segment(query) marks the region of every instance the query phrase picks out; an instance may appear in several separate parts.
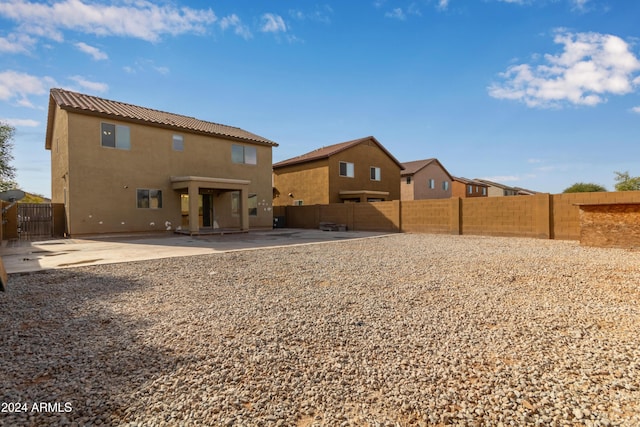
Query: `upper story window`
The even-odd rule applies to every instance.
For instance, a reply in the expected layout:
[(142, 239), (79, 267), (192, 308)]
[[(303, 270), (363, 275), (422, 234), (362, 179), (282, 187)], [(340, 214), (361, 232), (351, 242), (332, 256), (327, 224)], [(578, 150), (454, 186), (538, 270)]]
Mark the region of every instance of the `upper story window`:
[(155, 189), (137, 189), (137, 207), (142, 208), (157, 209), (162, 208), (162, 191)]
[(407, 176), (406, 179), (406, 184), (411, 184), (411, 176)]
[(374, 181), (380, 181), (381, 179), (381, 169), (378, 167), (371, 167), (370, 170), (370, 179)]
[(131, 146), (130, 139), (130, 130), (129, 126), (117, 125), (110, 123), (101, 123), (101, 144), (103, 147), (118, 148), (116, 149), (130, 150)]
[(487, 189), (488, 188), (484, 187), (482, 189), (482, 195), (485, 196), (487, 195)]
[(447, 181), (443, 181), (442, 184), (442, 190), (447, 191), (449, 188), (449, 182)]
[(172, 141), (172, 147), (174, 151), (183, 151), (184, 149), (184, 139), (182, 135), (175, 135), (174, 133)]
[(429, 179), (428, 182), (428, 188), (430, 189), (434, 189), (435, 187), (435, 180), (433, 179)]
[(473, 192), (473, 186), (471, 185), (469, 185), (467, 186), (468, 190), (468, 194), (472, 194)]
[(257, 154), (256, 147), (251, 146), (237, 145), (233, 144), (232, 147), (232, 162), (242, 164), (250, 164), (254, 165), (257, 164)]
[(339, 175), (345, 177), (349, 177), (353, 178), (354, 176), (354, 164), (349, 162), (341, 162), (343, 161), (339, 162)]

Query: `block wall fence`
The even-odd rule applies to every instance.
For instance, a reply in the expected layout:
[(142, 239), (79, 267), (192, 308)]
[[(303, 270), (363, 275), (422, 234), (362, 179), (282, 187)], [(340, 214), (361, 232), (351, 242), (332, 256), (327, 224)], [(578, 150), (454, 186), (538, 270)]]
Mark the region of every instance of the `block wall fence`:
[(369, 203), (346, 203), (319, 205), (274, 207), (274, 216), (284, 217), (286, 228), (319, 228), (321, 221), (347, 225), (348, 230), (480, 235), (526, 237), (549, 239), (580, 240), (580, 209), (578, 204), (593, 204), (640, 203), (640, 191), (625, 192), (572, 193), (568, 194), (538, 194), (531, 196), (517, 196), (474, 198), (456, 198), (433, 200), (375, 202)]

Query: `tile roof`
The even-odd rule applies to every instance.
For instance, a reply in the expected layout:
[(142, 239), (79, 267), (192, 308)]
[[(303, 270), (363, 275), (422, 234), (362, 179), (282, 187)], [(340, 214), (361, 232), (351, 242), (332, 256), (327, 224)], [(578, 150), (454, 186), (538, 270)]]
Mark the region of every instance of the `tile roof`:
[(515, 190), (514, 188), (500, 183), (494, 182), (484, 179), (476, 178), (475, 180), (483, 183), (489, 186), (496, 187), (505, 190)]
[(432, 163), (432, 162), (437, 159), (432, 158), (421, 160), (406, 162), (404, 162), (403, 165), (405, 168), (400, 175), (404, 176), (408, 175), (412, 175)]
[(366, 141), (371, 140), (395, 162), (402, 170), (402, 164), (389, 152), (372, 136), (368, 136), (366, 137), (344, 142), (320, 148), (302, 155), (281, 161), (273, 164), (273, 168), (278, 168), (327, 158), (342, 151)]
[(469, 185), (473, 185), (485, 187), (488, 187), (489, 185), (485, 183), (478, 180), (475, 180), (462, 177), (451, 177), (455, 180), (464, 184)]
[(404, 169), (401, 173), (401, 176), (411, 176), (418, 172), (427, 166), (434, 162), (439, 165), (442, 170), (450, 177), (453, 178), (449, 172), (444, 167), (436, 158), (431, 158), (427, 159), (407, 162), (403, 163)]
[(270, 140), (239, 128), (201, 120), (192, 117), (175, 114), (92, 96), (53, 87), (50, 92), (51, 97), (50, 106), (51, 115), (51, 102), (55, 102), (60, 108), (80, 113), (112, 117), (127, 121), (142, 122), (155, 126), (173, 128), (202, 134), (215, 135), (220, 137), (243, 141), (274, 146), (278, 146), (278, 144)]

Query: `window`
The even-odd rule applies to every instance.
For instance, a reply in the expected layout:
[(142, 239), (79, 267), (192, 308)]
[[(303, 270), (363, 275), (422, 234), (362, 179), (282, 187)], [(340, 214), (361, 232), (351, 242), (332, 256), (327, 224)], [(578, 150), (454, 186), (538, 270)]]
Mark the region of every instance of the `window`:
[(353, 163), (345, 162), (339, 162), (339, 174), (340, 176), (353, 178), (354, 176), (354, 165)]
[(449, 182), (447, 181), (443, 181), (442, 184), (442, 190), (447, 191), (449, 188)]
[(411, 184), (411, 176), (407, 176), (406, 179), (406, 184)]
[(468, 194), (472, 194), (473, 193), (473, 189), (472, 185), (469, 185), (467, 186), (468, 190)]
[[(240, 191), (235, 191), (231, 193), (231, 205), (232, 203), (231, 210), (233, 215), (239, 215), (240, 211)], [(258, 212), (257, 195), (255, 194), (249, 194), (248, 199), (248, 214), (251, 216), (257, 216)]]
[(257, 196), (256, 194), (250, 194), (248, 197), (248, 210), (249, 216), (257, 216), (258, 213)]
[(173, 150), (176, 151), (183, 151), (184, 149), (184, 140), (182, 135), (173, 135)]
[(428, 188), (430, 189), (434, 189), (435, 187), (435, 180), (433, 179), (429, 179), (428, 184)]
[(370, 179), (374, 181), (380, 181), (381, 179), (381, 169), (378, 167), (371, 167), (370, 170)]
[(482, 195), (485, 196), (487, 195), (487, 189), (488, 188), (484, 187), (482, 189)]
[(232, 145), (232, 162), (242, 164), (250, 164), (254, 165), (257, 164), (257, 156), (256, 147), (248, 146), (236, 145)]
[(303, 206), (303, 200), (294, 200), (293, 202), (293, 206)]
[(157, 209), (162, 208), (162, 191), (155, 189), (137, 189), (137, 207), (140, 208)]
[(118, 148), (116, 149), (130, 150), (130, 130), (128, 126), (118, 125), (107, 123), (101, 123), (101, 144), (103, 147)]

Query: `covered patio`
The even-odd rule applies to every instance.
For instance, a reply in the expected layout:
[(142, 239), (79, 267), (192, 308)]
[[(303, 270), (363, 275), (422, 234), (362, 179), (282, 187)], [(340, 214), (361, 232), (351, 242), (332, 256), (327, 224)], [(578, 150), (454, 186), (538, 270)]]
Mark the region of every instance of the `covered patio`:
[[(242, 232), (247, 232), (249, 229), (248, 201), (250, 180), (243, 180), (209, 177), (185, 176), (179, 176), (177, 177), (171, 177), (172, 188), (182, 194), (188, 194), (188, 234), (193, 235), (219, 233)], [(229, 192), (232, 191), (238, 191), (240, 196), (238, 202), (239, 228), (217, 227), (212, 215), (205, 227), (200, 227), (200, 207), (199, 196), (216, 194), (220, 192)], [(213, 201), (207, 201), (212, 199), (204, 198), (204, 205), (213, 209)], [(205, 217), (208, 209), (203, 209)]]

